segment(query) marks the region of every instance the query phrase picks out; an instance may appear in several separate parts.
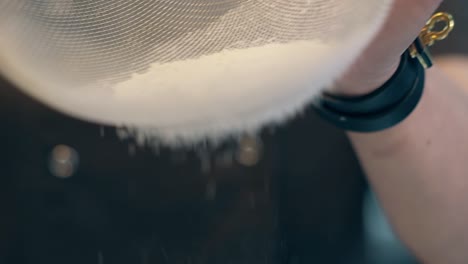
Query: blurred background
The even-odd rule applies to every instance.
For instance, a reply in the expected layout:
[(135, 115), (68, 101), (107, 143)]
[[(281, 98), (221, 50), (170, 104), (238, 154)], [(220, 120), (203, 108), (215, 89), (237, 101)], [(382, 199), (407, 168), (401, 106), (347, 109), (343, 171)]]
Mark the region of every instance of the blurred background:
[[(322, 121), (309, 111), (283, 128), (270, 129), (257, 138), (246, 138), (237, 143), (229, 142), (213, 150), (201, 148), (195, 151), (156, 149), (137, 146), (133, 140), (119, 140), (119, 130), (73, 119), (52, 110), (24, 95), (3, 79), (0, 84), (0, 252), (0, 264), (179, 264), (315, 263), (402, 264), (417, 263), (394, 235), (376, 201), (366, 184), (364, 176), (344, 133)], [(455, 15), (457, 25), (451, 37), (433, 47), (434, 54), (468, 54), (468, 3), (464, 0), (447, 0), (440, 9)]]

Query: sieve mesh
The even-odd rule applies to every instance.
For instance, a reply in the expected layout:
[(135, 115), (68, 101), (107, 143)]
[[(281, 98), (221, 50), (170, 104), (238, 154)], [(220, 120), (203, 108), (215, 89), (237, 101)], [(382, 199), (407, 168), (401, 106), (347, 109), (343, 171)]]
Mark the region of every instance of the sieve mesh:
[[(0, 0), (0, 71), (17, 82), (21, 88), (61, 110), (84, 118), (111, 123), (127, 123), (154, 127), (170, 125), (178, 122), (159, 122), (157, 117), (145, 119), (134, 117), (138, 115), (152, 115), (148, 110), (123, 118), (117, 109), (128, 110), (129, 105), (121, 107), (116, 104), (112, 114), (99, 115), (110, 105), (102, 101), (93, 105), (92, 99), (82, 100), (71, 109), (67, 100), (54, 98), (54, 94), (66, 91), (100, 92), (110, 98), (113, 92), (112, 87), (133, 77), (136, 73), (143, 74), (153, 65), (189, 60), (196, 60), (201, 57), (231, 50), (243, 50), (263, 47), (270, 44), (278, 45), (299, 42), (315, 42), (330, 47), (320, 55), (304, 53), (310, 63), (307, 67), (313, 69), (321, 65), (326, 69), (336, 68), (340, 70), (329, 71), (327, 80), (336, 78), (369, 41), (387, 13), (390, 0), (163, 0)], [(309, 74), (307, 84), (325, 85), (323, 81), (315, 82), (314, 74), (322, 76), (328, 72), (315, 71)], [(243, 112), (251, 114), (266, 103), (259, 102)], [(297, 62), (288, 60), (288, 56), (281, 56), (282, 63), (293, 68)], [(237, 118), (247, 122), (245, 118), (236, 116), (237, 111), (231, 113), (227, 110), (225, 118)], [(214, 107), (221, 100), (212, 97), (203, 101), (205, 105), (213, 102)], [(173, 117), (178, 119), (193, 122), (200, 119), (193, 112), (193, 118)], [(266, 90), (266, 82), (247, 89)], [(155, 104), (160, 100), (174, 100), (170, 98), (154, 98)], [(266, 118), (256, 119), (255, 123), (265, 123)], [(93, 109), (92, 115), (79, 107)], [(298, 97), (298, 92), (291, 88), (291, 93)], [(204, 124), (212, 117), (203, 117)], [(188, 91), (193, 87), (178, 87)], [(224, 78), (223, 73), (213, 78)], [(273, 98), (280, 105), (287, 105)], [(272, 114), (267, 119), (274, 119)], [(168, 87), (154, 87), (164, 89)]]

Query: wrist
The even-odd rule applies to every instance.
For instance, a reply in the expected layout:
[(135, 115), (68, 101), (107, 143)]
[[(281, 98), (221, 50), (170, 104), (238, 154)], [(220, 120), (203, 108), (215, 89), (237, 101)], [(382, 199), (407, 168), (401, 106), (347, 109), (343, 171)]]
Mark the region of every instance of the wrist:
[(384, 84), (394, 75), (398, 68), (400, 63), (400, 57), (397, 57), (394, 61), (384, 64), (375, 63), (375, 65), (379, 65), (379, 67), (370, 67), (366, 69), (358, 66), (353, 66), (346, 72), (342, 78), (338, 80), (335, 84), (329, 91), (331, 93), (344, 96), (360, 96), (372, 93), (374, 91)]
[[(373, 91), (360, 96), (337, 95), (336, 93), (325, 92), (314, 102), (314, 106), (318, 114), (338, 127), (346, 130), (364, 132), (373, 132), (383, 130), (396, 125), (406, 118), (414, 109), (418, 103), (422, 95), (425, 81), (425, 69), (419, 60), (411, 56), (410, 50), (406, 50), (401, 57), (400, 62), (397, 69), (385, 83)], [(355, 92), (364, 90), (346, 90)]]

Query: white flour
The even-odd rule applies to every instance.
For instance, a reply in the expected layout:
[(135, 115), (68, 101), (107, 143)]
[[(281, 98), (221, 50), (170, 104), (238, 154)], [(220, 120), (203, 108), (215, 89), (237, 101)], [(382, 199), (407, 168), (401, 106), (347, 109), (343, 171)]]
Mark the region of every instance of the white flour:
[[(161, 144), (192, 143), (203, 139), (218, 140), (227, 136), (255, 132), (269, 124), (279, 124), (303, 110), (319, 91), (331, 85), (355, 59), (381, 26), (391, 6), (392, 0), (340, 1), (317, 0), (313, 1), (245, 1), (246, 5), (224, 6), (228, 12), (205, 28), (187, 29), (189, 33), (180, 39), (174, 39), (163, 49), (167, 55), (172, 52), (182, 53), (191, 50), (213, 50), (203, 45), (229, 45), (236, 48), (230, 41), (249, 39), (249, 45), (255, 46), (265, 42), (259, 38), (270, 40), (308, 38), (313, 40), (261, 46), (238, 50), (228, 49), (222, 52), (193, 59), (162, 64), (152, 64), (146, 72), (132, 75), (130, 79), (113, 86), (101, 87), (102, 79), (107, 73), (124, 74), (115, 62), (135, 56), (138, 41), (155, 41), (158, 36), (158, 30), (152, 31), (146, 11), (135, 13), (132, 20), (123, 27), (116, 23), (116, 34), (98, 17), (90, 17), (91, 24), (78, 19), (70, 20), (70, 28), (64, 28), (60, 19), (56, 26), (36, 22), (30, 12), (41, 12), (22, 8), (26, 0), (22, 0), (12, 8), (7, 8), (0, 20), (9, 22), (0, 24), (0, 34), (12, 37), (0, 39), (0, 71), (26, 93), (59, 111), (81, 119), (124, 128), (119, 132), (122, 137), (136, 137), (141, 143), (148, 140)], [(94, 26), (99, 30), (89, 36), (103, 43), (89, 41), (85, 32)], [(145, 48), (144, 53), (159, 56), (157, 52)], [(134, 64), (144, 66), (148, 57)], [(77, 11), (76, 16), (89, 18), (86, 14)], [(86, 87), (82, 86), (89, 80), (97, 81)], [(61, 47), (63, 53), (54, 51), (52, 47)], [(115, 49), (109, 43), (126, 46)], [(122, 9), (122, 16), (130, 11)], [(310, 35), (311, 31), (324, 34)], [(55, 14), (55, 7), (49, 10)]]
[[(78, 87), (62, 88), (67, 86), (66, 80), (62, 82), (47, 79), (38, 71), (30, 71), (21, 82), (28, 88), (29, 93), (63, 112), (79, 118), (124, 128), (125, 132), (119, 132), (122, 137), (136, 137), (139, 142), (160, 145), (175, 145), (196, 143), (202, 140), (215, 141), (244, 133), (253, 133), (268, 125), (282, 123), (298, 113), (323, 89), (333, 84), (334, 78), (341, 75), (354, 59), (357, 53), (349, 53), (349, 50), (360, 50), (352, 45), (361, 45), (358, 35), (355, 40), (348, 41), (346, 47), (313, 41), (301, 41), (284, 44), (271, 44), (259, 47), (235, 50), (228, 50), (194, 59), (151, 65), (146, 72), (133, 75), (130, 79), (110, 87), (92, 87), (88, 89)], [(11, 60), (12, 69), (27, 69), (27, 60)], [(12, 54), (13, 58), (21, 58), (21, 54)], [(338, 64), (335, 58), (340, 58)]]
[(331, 84), (333, 77), (344, 68), (331, 66), (323, 63), (336, 49), (332, 46), (314, 42), (301, 41), (287, 44), (272, 44), (264, 46), (239, 50), (230, 50), (194, 59), (162, 64), (153, 64), (148, 71), (142, 74), (135, 74), (132, 78), (113, 87), (114, 95), (99, 100), (120, 123), (132, 127), (130, 135), (138, 135), (140, 141), (146, 138), (158, 137), (164, 141), (191, 141), (207, 137), (215, 140), (228, 134), (234, 134), (245, 131), (250, 132), (256, 130), (266, 123), (281, 122), (299, 110), (324, 87)]

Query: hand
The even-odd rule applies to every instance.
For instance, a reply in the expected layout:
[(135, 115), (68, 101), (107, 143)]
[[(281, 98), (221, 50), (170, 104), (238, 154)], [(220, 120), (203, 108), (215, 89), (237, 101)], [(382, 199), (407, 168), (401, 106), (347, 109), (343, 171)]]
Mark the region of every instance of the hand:
[(442, 0), (395, 0), (392, 10), (383, 28), (376, 37), (342, 78), (337, 83), (332, 92), (347, 95), (362, 95), (370, 92), (384, 84), (394, 73), (398, 67), (401, 55), (411, 44), (417, 37), (427, 21), (439, 6)]

